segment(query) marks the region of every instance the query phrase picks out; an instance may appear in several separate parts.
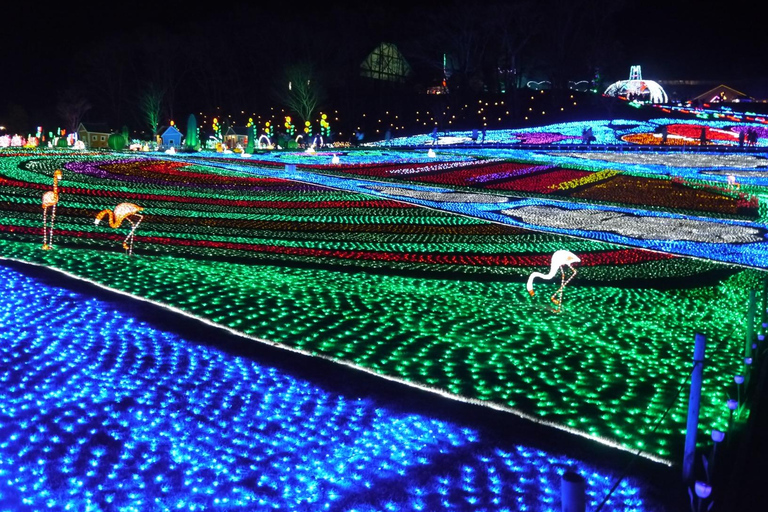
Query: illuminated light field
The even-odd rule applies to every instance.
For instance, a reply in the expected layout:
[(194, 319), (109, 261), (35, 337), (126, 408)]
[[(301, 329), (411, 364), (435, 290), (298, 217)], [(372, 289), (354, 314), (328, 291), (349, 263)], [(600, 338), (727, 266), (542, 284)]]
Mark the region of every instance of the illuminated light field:
[[(66, 174), (60, 186), (62, 198), (56, 223), (57, 242), (60, 246), (103, 247), (106, 241), (118, 242), (125, 236), (92, 224), (95, 213), (125, 199), (143, 205), (146, 218), (138, 235), (144, 254), (168, 254), (241, 260), (266, 259), (426, 271), (523, 275), (531, 268), (548, 264), (549, 255), (562, 240), (560, 236), (543, 234), (419, 207), (398, 201), (381, 200), (355, 192), (346, 192), (269, 177), (225, 171), (216, 168), (144, 158), (118, 160), (90, 157), (84, 162), (73, 160), (0, 158), (0, 208), (5, 214), (0, 221), (0, 231), (13, 234), (13, 239), (33, 242), (40, 239), (40, 210), (36, 196), (48, 188), (46, 174), (61, 166)], [(584, 256), (584, 277), (604, 280), (612, 262), (621, 261), (620, 275), (646, 276), (645, 266), (673, 268), (690, 265), (666, 255), (587, 241), (570, 241), (571, 246)]]
[[(768, 223), (740, 218), (689, 214), (673, 211), (682, 207), (675, 195), (667, 195), (666, 200), (673, 200), (664, 208), (576, 201), (545, 197), (521, 197), (514, 192), (503, 194), (499, 191), (473, 190), (469, 191), (407, 183), (383, 183), (379, 180), (344, 177), (287, 166), (276, 169), (263, 167), (257, 169), (246, 165), (216, 158), (199, 157), (191, 159), (197, 163), (206, 162), (215, 167), (230, 171), (255, 172), (305, 183), (365, 194), (372, 193), (382, 198), (396, 200), (521, 228), (608, 242), (668, 253), (730, 263), (768, 270)], [(615, 178), (619, 174), (609, 169), (597, 170), (552, 186), (569, 190)], [(751, 215), (761, 215), (759, 196), (735, 192), (738, 217), (749, 211)], [(734, 193), (716, 186), (697, 183), (689, 185), (695, 191), (684, 195), (699, 196), (705, 191), (725, 196)], [(678, 186), (689, 187), (683, 179)], [(767, 199), (763, 193), (763, 211)]]
[[(699, 146), (701, 128), (706, 126), (709, 142), (733, 147), (739, 145), (739, 132), (749, 129), (757, 131), (758, 137), (757, 146), (763, 147), (768, 145), (766, 134), (766, 120), (758, 116), (747, 116), (743, 118), (711, 115), (702, 115), (700, 119), (689, 120), (671, 119), (662, 117), (645, 121), (616, 119), (558, 123), (536, 127), (489, 131), (486, 135), (485, 144), (517, 144), (522, 146), (548, 144), (563, 145), (582, 144), (582, 133), (585, 128), (591, 128), (596, 139), (592, 144), (623, 145), (633, 145), (640, 144), (661, 145), (660, 126), (668, 125), (668, 145)], [(428, 133), (404, 137), (393, 138), (389, 144), (384, 141), (366, 143), (366, 146), (376, 147), (397, 146), (429, 146), (433, 144), (433, 138)], [(480, 145), (480, 140), (474, 142), (471, 137), (472, 133), (468, 131), (451, 131), (448, 135), (440, 132), (437, 145)]]
[[(396, 181), (449, 186), (456, 189), (500, 190), (525, 195), (555, 196), (574, 200), (585, 199), (592, 202), (639, 205), (643, 207), (710, 215), (757, 217), (757, 200), (750, 201), (743, 192), (710, 186), (706, 187), (679, 180), (628, 175), (612, 169), (606, 169), (595, 172), (519, 162), (475, 162), (471, 164), (459, 161), (451, 164), (443, 163), (437, 166), (414, 167), (406, 164), (370, 167), (351, 166), (331, 166), (327, 171)], [(629, 161), (633, 156), (627, 155)]]
[[(140, 157), (39, 152), (24, 155), (0, 153), (0, 257), (40, 263), (179, 310), (280, 346), (352, 365), (378, 375), (503, 410), (633, 451), (642, 448), (646, 457), (677, 462), (682, 451), (685, 410), (681, 399), (655, 432), (651, 432), (689, 372), (695, 332), (704, 332), (710, 341), (701, 424), (702, 440), (711, 428), (727, 429), (726, 401), (733, 392), (732, 376), (740, 371), (748, 288), (758, 286), (763, 273), (697, 259), (688, 259), (618, 245), (532, 231), (392, 199), (385, 195), (326, 188), (318, 184), (280, 180), (281, 161), (295, 161), (307, 172), (335, 174), (328, 154), (311, 161), (304, 155), (275, 154), (253, 155), (256, 163), (210, 156), (210, 163)], [(534, 165), (484, 150), (474, 155), (441, 154), (438, 165), (420, 152), (380, 151), (375, 155), (350, 151), (343, 157), (370, 175), (374, 168), (414, 169), (400, 174), (406, 179), (429, 165), (454, 168), (468, 179), (467, 168), (487, 157), (506, 167), (493, 172), (511, 172)], [(524, 279), (533, 271), (547, 271), (551, 253), (563, 247), (583, 257), (578, 276), (565, 290), (564, 314), (552, 315), (548, 301), (557, 284), (539, 281), (533, 300), (525, 292)], [(134, 258), (124, 255), (119, 243), (127, 233), (92, 224), (96, 212), (128, 200), (145, 206), (146, 218), (137, 232)], [(52, 251), (42, 251), (40, 196), (50, 188), (50, 177), (56, 167), (64, 170)], [(739, 198), (710, 188), (700, 189), (732, 207)], [(570, 196), (597, 189), (598, 179), (567, 189)], [(739, 211), (725, 209), (715, 212), (725, 220)], [(684, 208), (713, 208), (703, 199)], [(600, 201), (621, 204), (621, 198), (611, 194)], [(588, 178), (601, 170), (580, 168)], [(462, 197), (472, 206), (469, 186)], [(690, 197), (704, 197), (696, 188)]]
[[(82, 295), (0, 265), (0, 360), (2, 364), (0, 399), (0, 502), (4, 508), (19, 511), (48, 509), (85, 511), (204, 510), (346, 510), (351, 511), (476, 509), (550, 511), (559, 508), (560, 478), (565, 470), (577, 471), (587, 480), (587, 501), (592, 509), (602, 501), (618, 477), (613, 471), (531, 445), (497, 441), (468, 426), (390, 407), (379, 400), (340, 393), (215, 347), (217, 340), (196, 340), (158, 328), (119, 309), (120, 304)], [(632, 479), (623, 481), (603, 510), (647, 510), (645, 492)]]

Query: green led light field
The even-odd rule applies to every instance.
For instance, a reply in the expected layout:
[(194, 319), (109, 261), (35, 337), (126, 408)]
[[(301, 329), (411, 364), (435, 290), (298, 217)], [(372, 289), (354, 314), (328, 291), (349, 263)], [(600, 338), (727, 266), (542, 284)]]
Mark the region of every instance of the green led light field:
[(689, 370), (695, 332), (703, 332), (710, 338), (701, 429), (727, 428), (726, 402), (732, 376), (738, 371), (746, 296), (734, 278), (716, 286), (685, 290), (653, 290), (576, 286), (566, 289), (566, 311), (558, 316), (525, 295), (523, 283), (467, 282), (339, 272), (311, 269), (186, 260), (174, 257), (127, 257), (98, 251), (62, 249), (42, 256), (35, 246), (3, 241), (0, 245), (4, 256), (41, 262), (119, 290), (160, 302), (253, 336), (326, 357), (342, 360), (378, 373), (467, 398), (487, 401), (635, 449), (641, 448), (662, 458), (674, 458), (683, 447), (685, 406), (681, 400), (655, 434), (649, 431), (671, 402)]
[[(700, 428), (704, 440), (712, 428), (728, 430), (727, 399), (736, 394), (732, 377), (742, 371), (748, 291), (761, 285), (756, 271), (517, 228), (360, 194), (289, 181), (152, 158), (116, 160), (114, 156), (43, 154), (0, 157), (0, 257), (45, 265), (139, 297), (172, 307), (256, 338), (359, 367), (367, 371), (466, 400), (475, 400), (673, 462), (682, 456), (687, 388), (680, 399), (674, 398), (690, 372), (695, 333), (704, 333), (709, 340)], [(553, 313), (549, 299), (559, 280), (537, 282), (535, 298), (527, 294), (524, 281), (532, 271), (547, 271), (551, 253), (564, 248), (582, 256), (577, 278), (565, 289), (562, 314)], [(124, 200), (141, 204), (146, 215), (137, 232), (133, 258), (124, 253), (120, 245), (128, 230), (94, 225), (95, 214)], [(57, 212), (53, 251), (42, 251), (41, 194), (50, 188), (50, 174), (63, 167), (62, 196)], [(672, 409), (660, 426), (653, 428), (670, 405)]]

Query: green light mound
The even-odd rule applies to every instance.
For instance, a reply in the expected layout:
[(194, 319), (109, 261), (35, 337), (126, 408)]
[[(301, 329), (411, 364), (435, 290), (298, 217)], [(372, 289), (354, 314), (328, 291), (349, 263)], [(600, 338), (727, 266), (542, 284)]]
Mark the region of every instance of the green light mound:
[(126, 145), (126, 141), (124, 137), (120, 134), (114, 133), (109, 136), (107, 141), (109, 148), (115, 151), (122, 151)]

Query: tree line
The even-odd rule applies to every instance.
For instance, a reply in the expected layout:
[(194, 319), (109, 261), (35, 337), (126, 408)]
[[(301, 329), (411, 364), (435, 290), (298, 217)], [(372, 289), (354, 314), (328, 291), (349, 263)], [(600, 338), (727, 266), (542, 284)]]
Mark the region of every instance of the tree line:
[[(615, 22), (626, 2), (600, 0), (563, 2), (554, 0), (517, 0), (473, 2), (448, 1), (405, 4), (330, 4), (312, 12), (312, 16), (297, 16), (295, 9), (263, 9), (255, 5), (242, 6), (168, 27), (150, 19), (132, 29), (116, 31), (99, 40), (80, 46), (56, 92), (56, 114), (62, 127), (73, 131), (81, 120), (105, 122), (116, 127), (126, 125), (149, 132), (168, 121), (185, 119), (191, 113), (232, 113), (264, 111), (275, 106), (287, 108), (302, 122), (319, 110), (337, 109), (352, 118), (369, 106), (384, 108), (390, 96), (406, 94), (423, 94), (427, 87), (445, 82), (450, 93), (446, 100), (458, 104), (479, 93), (513, 94), (529, 80), (547, 80), (553, 89), (566, 91), (570, 79), (594, 80), (602, 71), (621, 62), (622, 53)], [(360, 77), (360, 64), (379, 43), (395, 43), (413, 72), (401, 83), (381, 83)]]

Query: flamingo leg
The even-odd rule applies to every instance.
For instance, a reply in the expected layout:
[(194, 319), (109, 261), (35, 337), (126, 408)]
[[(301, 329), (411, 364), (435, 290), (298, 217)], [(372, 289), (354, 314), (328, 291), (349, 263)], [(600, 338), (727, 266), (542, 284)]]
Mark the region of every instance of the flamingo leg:
[(573, 272), (566, 280), (564, 270), (561, 266), (561, 285), (560, 287), (551, 298), (552, 302), (558, 306), (554, 312), (560, 312), (562, 303), (563, 292), (565, 287), (575, 276), (577, 272), (576, 269), (569, 265), (566, 266)]
[(560, 270), (561, 278), (561, 284), (557, 291), (552, 295), (551, 300), (558, 307), (552, 312), (561, 312), (561, 307), (562, 301), (563, 289), (566, 283), (565, 278), (565, 274), (563, 269), (561, 266)]
[(47, 233), (47, 207), (43, 207), (43, 244), (42, 248), (45, 250), (51, 249), (50, 248), (47, 243), (48, 234)]
[(49, 248), (52, 248), (52, 241), (54, 225), (56, 214), (56, 205), (55, 203), (52, 207), (52, 211), (51, 220), (49, 228), (48, 244)]
[[(135, 231), (137, 229), (143, 218), (143, 216), (139, 214), (134, 215), (139, 218), (137, 222), (134, 223), (130, 218), (125, 218), (132, 224), (132, 228), (123, 243), (123, 248), (129, 251), (129, 255), (132, 255), (132, 251)], [(128, 243), (130, 239), (130, 244)]]
[(571, 266), (569, 264), (568, 266), (572, 272), (571, 276), (563, 283), (563, 287), (569, 283), (575, 276), (577, 274), (577, 270)]

